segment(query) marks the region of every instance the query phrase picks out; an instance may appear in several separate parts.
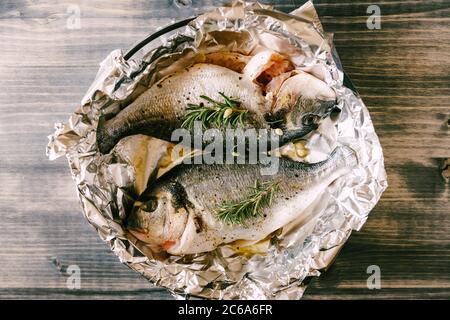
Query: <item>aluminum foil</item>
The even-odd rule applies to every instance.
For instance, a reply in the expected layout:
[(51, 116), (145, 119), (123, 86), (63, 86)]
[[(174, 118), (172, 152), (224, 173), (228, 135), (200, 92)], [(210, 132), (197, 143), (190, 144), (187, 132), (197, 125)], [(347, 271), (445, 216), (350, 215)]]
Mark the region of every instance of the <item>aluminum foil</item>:
[[(102, 62), (96, 78), (77, 109), (66, 124), (56, 124), (56, 132), (51, 137), (46, 151), (51, 160), (66, 154), (84, 215), (123, 263), (143, 275), (152, 285), (165, 287), (177, 297), (198, 297), (218, 299), (300, 299), (306, 287), (305, 279), (317, 275), (329, 266), (353, 230), (359, 230), (387, 186), (382, 150), (367, 109), (357, 94), (344, 85), (344, 75), (329, 34), (324, 33), (313, 4), (308, 2), (290, 14), (278, 12), (266, 5), (237, 1), (230, 6), (218, 8), (202, 15), (176, 34), (162, 39), (163, 44), (151, 50), (138, 59), (125, 61), (120, 50), (115, 50)], [(260, 47), (271, 48), (289, 56), (296, 66), (324, 80), (336, 91), (341, 112), (336, 120), (329, 119), (309, 138), (306, 147), (311, 151), (304, 161), (313, 162), (324, 159), (336, 145), (347, 144), (358, 152), (359, 164), (351, 173), (335, 181), (302, 218), (287, 225), (268, 242), (260, 244), (259, 249), (239, 253), (230, 245), (224, 245), (211, 252), (187, 256), (161, 256), (150, 247), (134, 238), (122, 227), (131, 188), (138, 194), (143, 190), (149, 176), (156, 171), (159, 176), (177, 163), (166, 159), (171, 147), (170, 143), (141, 135), (124, 138), (109, 155), (99, 154), (96, 144), (96, 130), (100, 113), (115, 115), (136, 97), (163, 76), (183, 67), (202, 60), (204, 53), (230, 50), (248, 53)], [(289, 144), (284, 151), (289, 153)]]

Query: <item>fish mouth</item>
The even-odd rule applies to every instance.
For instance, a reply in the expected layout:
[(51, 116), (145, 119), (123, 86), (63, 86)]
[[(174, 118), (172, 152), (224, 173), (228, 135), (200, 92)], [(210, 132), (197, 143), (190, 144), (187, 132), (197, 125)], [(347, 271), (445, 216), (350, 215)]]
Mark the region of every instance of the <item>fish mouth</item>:
[(137, 228), (130, 228), (126, 227), (126, 230), (132, 235), (139, 240), (144, 242), (148, 241), (149, 238), (145, 229)]
[(316, 130), (319, 126), (318, 124), (313, 124), (306, 126), (302, 126), (301, 128), (297, 129), (286, 130), (281, 138), (280, 137), (279, 145), (282, 146), (288, 143), (293, 142), (302, 138), (303, 138), (312, 132)]
[(127, 228), (127, 231), (133, 236), (137, 239), (145, 243), (154, 243), (164, 251), (169, 252), (172, 248), (178, 244), (182, 236), (182, 235), (177, 239), (173, 240), (171, 239), (156, 243), (151, 241), (153, 240), (153, 239), (147, 235), (147, 233), (145, 229), (135, 228)]
[(149, 235), (147, 230), (145, 228), (141, 228), (134, 226), (125, 226), (126, 230), (137, 239), (146, 243), (152, 243), (158, 246), (165, 251), (168, 252), (179, 244), (185, 233), (187, 228), (188, 223), (191, 221), (192, 217), (191, 213), (188, 212), (183, 228), (178, 237), (174, 239), (162, 239), (159, 241), (155, 241), (155, 238)]

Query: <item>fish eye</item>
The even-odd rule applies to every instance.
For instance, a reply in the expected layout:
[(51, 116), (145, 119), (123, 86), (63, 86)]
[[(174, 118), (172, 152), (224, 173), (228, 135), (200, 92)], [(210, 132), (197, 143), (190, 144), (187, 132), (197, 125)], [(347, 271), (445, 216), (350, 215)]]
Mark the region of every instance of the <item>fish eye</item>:
[(158, 206), (158, 202), (157, 199), (150, 199), (141, 206), (142, 209), (147, 212), (152, 212), (156, 210)]
[(310, 113), (305, 115), (302, 118), (302, 124), (306, 126), (309, 126), (317, 122), (318, 118), (318, 116)]

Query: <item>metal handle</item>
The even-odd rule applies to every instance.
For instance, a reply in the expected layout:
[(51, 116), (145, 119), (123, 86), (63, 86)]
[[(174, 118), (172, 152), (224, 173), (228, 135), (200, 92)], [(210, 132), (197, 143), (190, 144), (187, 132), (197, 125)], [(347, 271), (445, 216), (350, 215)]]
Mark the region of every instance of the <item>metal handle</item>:
[(164, 34), (179, 28), (185, 26), (190, 22), (196, 18), (196, 16), (194, 16), (167, 26), (160, 30), (150, 35), (143, 40), (137, 44), (132, 48), (123, 56), (126, 61), (130, 59), (134, 54), (140, 50), (149, 43)]

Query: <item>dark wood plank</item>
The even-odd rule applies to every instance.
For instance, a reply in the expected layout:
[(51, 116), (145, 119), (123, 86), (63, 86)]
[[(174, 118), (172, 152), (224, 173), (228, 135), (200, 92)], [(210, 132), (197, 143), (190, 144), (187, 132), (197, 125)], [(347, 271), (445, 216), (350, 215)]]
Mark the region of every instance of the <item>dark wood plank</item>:
[[(127, 48), (164, 24), (203, 11), (218, 2), (194, 0), (192, 8), (178, 9), (169, 1), (123, 1), (106, 4), (101, 0), (60, 2), (53, 0), (7, 0), (0, 3), (0, 87), (0, 188), (0, 206), (2, 230), (0, 234), (0, 298), (81, 298), (86, 299), (171, 298), (164, 290), (151, 288), (145, 280), (121, 264), (82, 217), (72, 182), (64, 159), (49, 163), (44, 154), (47, 135), (53, 132), (53, 122), (65, 121), (78, 104), (94, 77), (100, 61), (114, 48)], [(305, 299), (348, 298), (450, 298), (450, 256), (449, 185), (441, 176), (442, 159), (450, 157), (450, 139), (448, 122), (450, 117), (450, 57), (449, 52), (450, 26), (450, 1), (379, 1), (382, 17), (382, 30), (368, 30), (366, 26), (368, 0), (354, 2), (334, 0), (319, 1), (315, 4), (326, 30), (334, 33), (334, 40), (345, 69), (352, 79), (369, 109), (384, 149), (390, 186), (362, 230), (353, 234), (332, 267), (319, 278), (312, 281), (305, 295)], [(65, 268), (72, 263), (80, 266), (82, 274), (82, 290), (67, 290)], [(70, 30), (66, 28), (67, 7), (74, 4), (81, 5), (81, 30)], [(382, 290), (367, 290), (367, 266), (376, 264), (381, 268)], [(276, 1), (276, 8), (287, 12), (301, 5), (301, 1)]]

